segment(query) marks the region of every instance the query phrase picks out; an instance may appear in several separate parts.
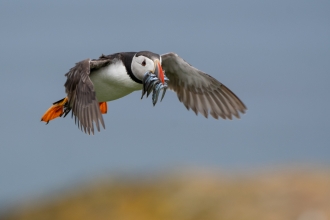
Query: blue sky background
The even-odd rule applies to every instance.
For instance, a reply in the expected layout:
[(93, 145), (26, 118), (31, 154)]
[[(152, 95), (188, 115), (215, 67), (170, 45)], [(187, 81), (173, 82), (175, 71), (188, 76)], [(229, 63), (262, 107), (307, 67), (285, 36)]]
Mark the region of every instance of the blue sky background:
[[(0, 8), (0, 98), (2, 102), (0, 120), (0, 207), (30, 196), (41, 195), (81, 180), (87, 180), (102, 175), (117, 173), (156, 173), (162, 170), (173, 170), (188, 167), (198, 167), (218, 169), (228, 172), (257, 170), (264, 167), (303, 165), (330, 168), (330, 118), (329, 114), (330, 52), (330, 1), (263, 1), (259, 0), (249, 1), (68, 1), (54, 1), (0, 1)], [(41, 116), (53, 102), (64, 97), (64, 74), (77, 62), (86, 58), (96, 58), (102, 54), (111, 54), (116, 52), (148, 50), (158, 53), (175, 52), (194, 66), (215, 77), (238, 95), (248, 107), (247, 113), (239, 120), (230, 121), (209, 119), (186, 110), (173, 92), (168, 92), (162, 102), (153, 107), (150, 98), (140, 100), (140, 91), (108, 104), (108, 114), (104, 116), (107, 129), (93, 136), (86, 135), (79, 130), (70, 117), (54, 120), (47, 126), (40, 122)]]

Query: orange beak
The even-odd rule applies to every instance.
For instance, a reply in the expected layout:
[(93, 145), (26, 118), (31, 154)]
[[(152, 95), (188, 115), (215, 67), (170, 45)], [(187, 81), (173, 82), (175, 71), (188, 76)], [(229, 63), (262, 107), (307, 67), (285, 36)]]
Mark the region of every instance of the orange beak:
[(163, 85), (165, 81), (164, 78), (164, 73), (162, 69), (162, 67), (159, 60), (155, 60), (154, 63), (155, 63), (155, 67), (154, 74), (159, 78), (162, 83)]

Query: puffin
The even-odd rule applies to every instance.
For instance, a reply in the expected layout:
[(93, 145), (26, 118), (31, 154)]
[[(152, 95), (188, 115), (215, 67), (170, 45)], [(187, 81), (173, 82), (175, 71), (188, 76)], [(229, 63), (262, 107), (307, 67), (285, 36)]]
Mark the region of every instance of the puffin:
[(102, 55), (97, 59), (86, 59), (79, 62), (66, 73), (67, 80), (64, 85), (67, 96), (56, 102), (45, 112), (41, 119), (47, 124), (52, 120), (58, 117), (64, 117), (71, 111), (75, 122), (82, 131), (89, 134), (94, 134), (94, 125), (99, 132), (101, 125), (105, 130), (105, 125), (102, 114), (107, 114), (107, 102), (118, 99), (130, 94), (135, 91), (142, 90), (142, 97), (153, 93), (152, 98), (154, 106), (156, 104), (161, 90), (163, 90), (162, 99), (167, 88), (173, 91), (177, 94), (179, 101), (183, 103), (187, 110), (192, 109), (196, 115), (201, 114), (208, 118), (209, 113), (215, 119), (221, 118), (224, 119), (240, 118), (240, 113), (244, 114), (247, 109), (245, 105), (230, 89), (213, 77), (192, 66), (179, 56), (172, 52), (161, 55), (148, 51), (141, 51), (139, 52), (122, 52), (109, 55)]

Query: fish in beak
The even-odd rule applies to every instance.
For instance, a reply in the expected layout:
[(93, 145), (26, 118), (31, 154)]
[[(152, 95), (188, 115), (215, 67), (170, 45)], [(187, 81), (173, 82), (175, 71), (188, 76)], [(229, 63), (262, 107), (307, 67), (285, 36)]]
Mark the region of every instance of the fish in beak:
[(160, 63), (160, 61), (156, 59), (154, 62), (155, 64), (154, 74), (157, 76), (162, 83), (163, 84), (165, 83), (164, 74), (164, 72)]

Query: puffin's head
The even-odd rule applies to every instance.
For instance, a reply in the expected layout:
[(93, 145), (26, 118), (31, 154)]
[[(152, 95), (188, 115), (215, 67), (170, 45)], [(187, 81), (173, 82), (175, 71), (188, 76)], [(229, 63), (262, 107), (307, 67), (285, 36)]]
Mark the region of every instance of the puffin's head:
[(151, 72), (157, 76), (164, 85), (164, 73), (161, 64), (161, 56), (158, 54), (153, 53), (148, 51), (140, 51), (134, 55), (131, 66), (132, 71), (136, 77), (142, 80), (146, 72)]

